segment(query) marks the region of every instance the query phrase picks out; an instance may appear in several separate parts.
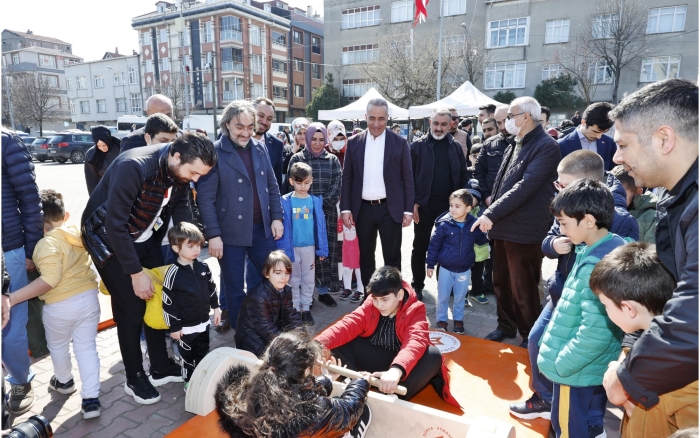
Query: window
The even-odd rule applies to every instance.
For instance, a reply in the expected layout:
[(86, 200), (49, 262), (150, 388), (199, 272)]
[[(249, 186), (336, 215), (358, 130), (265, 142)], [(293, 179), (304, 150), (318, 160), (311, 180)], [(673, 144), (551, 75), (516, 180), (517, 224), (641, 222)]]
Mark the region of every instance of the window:
[(343, 79), (343, 87), (342, 91), (344, 96), (350, 100), (355, 100), (363, 96), (370, 88), (375, 86), (376, 84), (369, 79)]
[(103, 113), (107, 112), (106, 107), (106, 100), (102, 99), (98, 99), (97, 101), (96, 99), (97, 108), (97, 112), (99, 113)]
[(58, 79), (56, 76), (42, 75), (41, 76), (42, 82), (44, 83), (48, 86), (52, 88), (58, 88)]
[(357, 46), (343, 47), (342, 52), (342, 64), (347, 65), (371, 63), (375, 61), (379, 54), (378, 44), (369, 44), (367, 45), (361, 45)]
[(287, 65), (286, 61), (274, 59), (273, 57), (272, 62), (272, 66), (273, 72), (286, 73), (287, 73)]
[(191, 69), (192, 68), (190, 56), (185, 54), (184, 56), (183, 54), (182, 66), (183, 74), (185, 71), (185, 67), (189, 67)]
[(113, 75), (113, 82), (114, 86), (120, 86), (124, 85), (124, 76), (122, 72), (114, 72)]
[(89, 101), (80, 101), (80, 108), (81, 114), (89, 114), (90, 112), (90, 108)]
[(79, 63), (77, 59), (69, 58), (64, 58), (64, 65), (74, 65)]
[(542, 80), (544, 80), (558, 77), (566, 73), (564, 66), (560, 64), (544, 64), (542, 72)]
[(239, 17), (229, 16), (225, 16), (220, 19), (220, 41), (229, 40), (242, 41), (241, 24)]
[(153, 62), (152, 60), (149, 60), (145, 61), (145, 72), (148, 73), (152, 73), (153, 71)]
[(321, 77), (320, 71), (320, 67), (318, 63), (313, 63), (312, 66), (312, 78), (316, 79), (320, 79)]
[(116, 98), (116, 111), (118, 112), (122, 112), (126, 113), (126, 98)]
[(142, 45), (145, 46), (151, 46), (151, 32), (149, 31), (145, 31), (147, 32), (142, 33), (142, 41), (143, 41)]
[(301, 85), (295, 84), (294, 87), (294, 96), (297, 97), (303, 98), (304, 94), (303, 93), (303, 86)]
[(161, 71), (169, 71), (170, 69), (170, 59), (166, 57), (165, 58), (161, 58)]
[(443, 44), (444, 54), (447, 56), (456, 56), (463, 55), (463, 50), (465, 42), (465, 35), (452, 35), (448, 36), (443, 36)]
[(301, 45), (303, 44), (303, 33), (295, 30), (293, 32), (293, 43)]
[(594, 17), (592, 33), (593, 37), (599, 39), (611, 38), (618, 28), (619, 18), (617, 14), (605, 14), (601, 15), (597, 15)]
[(204, 96), (205, 102), (211, 102), (212, 100), (213, 93), (212, 84), (211, 82), (204, 84)]
[(485, 76), (485, 89), (491, 89), (523, 88), (525, 84), (526, 61), (518, 61), (516, 62), (502, 62), (489, 64), (486, 69)]
[(588, 73), (591, 80), (593, 84), (612, 84), (612, 71), (605, 61), (598, 61), (590, 64)]
[(50, 67), (55, 68), (56, 66), (56, 57), (53, 56), (40, 54), (39, 56), (40, 66), (45, 67)]
[(157, 43), (167, 43), (167, 29), (160, 29), (157, 34)]
[(320, 38), (316, 36), (312, 36), (312, 46), (319, 47), (320, 47)]
[(230, 48), (221, 48), (221, 67), (222, 71), (243, 71), (243, 60), (242, 62), (243, 53), (242, 49), (233, 48), (229, 47)]
[(529, 16), (525, 18), (521, 18), (489, 22), (489, 48), (523, 45), (528, 43)]
[(190, 33), (189, 28), (186, 28), (184, 32), (180, 32), (179, 35), (179, 43), (181, 47), (185, 47), (190, 45)]
[(253, 54), (251, 60), (251, 67), (253, 74), (258, 75), (262, 75), (262, 55), (259, 55)]
[(546, 22), (545, 44), (568, 42), (569, 38), (570, 19), (558, 19), (556, 20), (550, 20)]
[(251, 44), (258, 46), (261, 46), (262, 44), (261, 28), (258, 26), (252, 25), (251, 24), (249, 28), (250, 36), (250, 40)]
[(86, 85), (86, 78), (83, 76), (79, 77), (77, 77), (77, 89), (79, 90), (83, 90), (87, 88)]
[(370, 26), (379, 25), (381, 22), (380, 5), (375, 5), (371, 6), (342, 10), (342, 29), (349, 29)]
[(203, 54), (204, 68), (206, 69), (211, 67), (212, 63), (213, 56), (213, 52), (205, 52), (207, 53)]
[(66, 89), (69, 90), (73, 90), (73, 79), (71, 78), (66, 78)]
[(648, 18), (647, 31), (648, 34), (657, 33), (676, 32), (684, 30), (684, 26), (687, 8), (687, 6), (676, 6), (660, 8), (650, 9)]
[(277, 45), (282, 47), (286, 47), (286, 35), (282, 33), (274, 31), (271, 31), (272, 43), (272, 44)]
[(679, 56), (658, 56), (656, 57), (643, 58), (641, 71), (640, 82), (650, 82), (679, 77), (679, 73), (681, 57)]
[(76, 113), (75, 103), (73, 100), (69, 100), (69, 106), (70, 114), (75, 115)]
[(135, 93), (131, 93), (130, 96), (130, 100), (131, 110), (132, 114), (140, 114), (143, 112), (142, 107), (142, 103), (140, 95)]
[(263, 85), (259, 83), (253, 83), (252, 98), (255, 99), (258, 97), (265, 97), (263, 89)]
[(414, 13), (414, 6), (415, 2), (412, 0), (401, 0), (392, 2), (391, 7), (391, 23), (410, 21), (413, 19)]
[(303, 72), (304, 70), (304, 63), (302, 59), (298, 58), (294, 58), (293, 63), (294, 61), (294, 71), (299, 71)]
[(283, 87), (275, 86), (273, 86), (273, 97), (274, 99), (287, 100), (287, 89)]
[(203, 41), (204, 43), (208, 43), (213, 42), (213, 23), (212, 21), (204, 22)]
[(17, 53), (13, 54), (12, 55), (12, 64), (16, 64), (15, 65), (20, 63), (19, 58), (19, 54)]
[(450, 16), (457, 15), (466, 14), (466, 0), (443, 0), (443, 12), (444, 16)]
[(402, 41), (401, 40), (397, 41), (392, 41), (390, 44), (390, 48), (391, 52), (396, 54), (392, 56), (401, 56), (412, 57), (412, 43), (409, 35), (406, 35), (406, 39)]
[(225, 80), (223, 83), (224, 90), (223, 93), (223, 101), (229, 101), (241, 99), (244, 97), (243, 82), (240, 78), (235, 78), (232, 80)]
[(104, 76), (102, 75), (94, 75), (94, 88), (104, 88)]
[(139, 83), (138, 78), (137, 66), (130, 66), (128, 68), (129, 84), (137, 84)]

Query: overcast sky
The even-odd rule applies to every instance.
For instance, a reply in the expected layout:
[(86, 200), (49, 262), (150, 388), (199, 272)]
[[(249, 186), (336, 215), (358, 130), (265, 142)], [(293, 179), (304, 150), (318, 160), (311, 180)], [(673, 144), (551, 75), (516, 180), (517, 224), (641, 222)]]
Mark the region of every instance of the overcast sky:
[[(67, 0), (60, 2), (45, 0), (5, 0), (0, 2), (0, 28), (25, 32), (29, 29), (35, 34), (59, 39), (72, 44), (72, 52), (86, 61), (101, 59), (105, 51), (114, 51), (117, 46), (121, 54), (131, 54), (133, 49), (139, 51), (137, 33), (131, 26), (131, 18), (155, 11), (155, 0), (119, 0), (115, 1), (95, 0)], [(323, 16), (323, 0), (286, 0), (288, 4), (303, 9), (310, 5)]]

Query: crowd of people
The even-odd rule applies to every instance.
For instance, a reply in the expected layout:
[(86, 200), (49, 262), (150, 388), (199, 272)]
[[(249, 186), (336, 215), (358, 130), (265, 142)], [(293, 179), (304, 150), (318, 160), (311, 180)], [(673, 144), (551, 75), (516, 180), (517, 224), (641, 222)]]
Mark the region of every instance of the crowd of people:
[[(455, 107), (435, 110), (426, 133), (410, 132), (410, 144), (390, 122), (389, 104), (381, 97), (368, 101), (365, 130), (349, 133), (339, 120), (326, 125), (299, 117), (291, 123), (291, 132), (269, 133), (275, 110), (272, 100), (232, 101), (222, 112), (220, 137), (213, 143), (205, 134), (181, 132), (172, 120), (172, 102), (157, 94), (147, 100), (148, 123), (120, 141), (104, 127), (93, 128), (94, 147), (86, 154), (85, 177), (90, 198), (77, 227), (69, 225), (61, 194), (37, 188), (31, 158), (18, 136), (2, 131), (3, 263), (10, 277), (3, 284), (3, 363), (12, 387), (6, 404), (12, 413), (26, 412), (33, 402), (32, 374), (26, 351), (27, 300), (39, 296), (44, 302), (44, 326), (55, 373), (49, 387), (65, 395), (76, 391), (68, 346), (72, 339), (80, 373), (83, 417), (99, 416), (99, 361), (95, 342), (99, 312), (95, 268), (109, 293), (126, 375), (125, 392), (143, 405), (159, 402), (158, 386), (171, 382), (187, 382), (209, 349), (210, 311), (216, 331), (235, 327), (235, 345), (265, 359), (260, 373), (253, 376), (233, 368), (219, 386), (216, 407), (227, 416), (221, 426), (233, 436), (257, 436), (263, 428), (284, 428), (294, 412), (261, 405), (256, 399), (298, 390), (309, 406), (294, 430), (361, 435), (371, 421), (364, 402), (368, 387), (363, 378), (348, 386), (341, 403), (328, 398), (327, 383), (308, 377), (316, 362), (340, 362), (377, 379), (380, 392), (394, 393), (399, 383), (407, 388), (406, 400), (429, 384), (445, 400), (458, 406), (442, 355), (429, 341), (424, 297), (425, 277), (438, 276), (435, 330), (448, 331), (464, 334), (464, 307), (496, 300), (498, 326), (485, 339), (500, 342), (519, 334), (531, 360), (533, 395), (509, 408), (516, 418), (550, 418), (557, 436), (603, 437), (606, 400), (624, 407), (623, 436), (664, 436), (697, 424), (698, 325), (697, 228), (698, 87), (679, 79), (653, 83), (627, 96), (618, 104), (594, 103), (572, 119), (573, 129), (566, 132), (548, 129), (551, 111), (531, 97), (519, 97), (507, 105), (481, 107), (477, 118), (461, 120)], [(311, 340), (303, 334), (303, 327), (315, 325), (311, 310), (315, 302), (335, 308), (337, 298), (359, 304), (358, 308)], [(413, 225), (410, 284), (402, 279), (402, 228)], [(146, 300), (160, 295), (166, 329), (145, 325)], [(219, 291), (207, 265), (198, 259), (204, 243), (221, 268)], [(542, 257), (557, 259), (557, 268), (540, 297)], [(161, 291), (156, 291), (147, 270), (168, 264)], [(177, 361), (169, 356), (165, 339), (176, 340), (180, 352)], [(246, 418), (252, 403), (269, 422)], [(381, 240), (384, 266), (376, 269), (377, 234)], [(149, 352), (150, 371), (143, 370), (141, 338)], [(41, 275), (28, 284), (26, 272), (35, 270)], [(615, 126), (614, 139), (605, 133)]]

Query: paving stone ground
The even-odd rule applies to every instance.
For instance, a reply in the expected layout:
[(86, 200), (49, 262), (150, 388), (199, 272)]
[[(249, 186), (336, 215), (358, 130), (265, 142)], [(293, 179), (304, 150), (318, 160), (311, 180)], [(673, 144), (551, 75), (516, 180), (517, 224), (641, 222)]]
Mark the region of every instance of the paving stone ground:
[[(163, 437), (194, 416), (185, 411), (185, 394), (181, 383), (170, 383), (159, 388), (162, 399), (156, 404), (145, 406), (138, 404), (124, 392), (125, 374), (117, 339), (116, 328), (111, 328), (98, 333), (97, 344), (100, 361), (102, 415), (97, 419), (83, 420), (80, 410), (81, 399), (79, 391), (81, 383), (76, 363), (73, 359), (74, 376), (78, 391), (71, 395), (64, 395), (48, 390), (48, 382), (53, 374), (51, 361), (49, 356), (34, 359), (32, 367), (35, 373), (34, 386), (36, 400), (30, 411), (14, 419), (15, 424), (24, 420), (35, 414), (41, 414), (50, 420), (56, 436), (63, 438), (98, 437), (102, 438), (117, 437)], [(67, 210), (71, 213), (70, 224), (77, 224), (88, 199), (82, 164), (35, 163), (39, 189), (51, 188), (63, 194)], [(488, 294), (489, 303), (485, 305), (475, 304), (465, 309), (465, 333), (470, 336), (483, 337), (497, 327), (495, 298)], [(316, 325), (308, 330), (313, 335), (355, 308), (356, 304), (338, 300), (337, 308), (328, 308), (316, 301), (312, 311)], [(413, 235), (412, 226), (403, 229), (402, 252), (402, 270), (406, 279), (410, 280), (410, 257)], [(426, 279), (424, 298), (430, 323), (434, 327), (437, 286), (435, 279)], [(609, 404), (606, 416), (607, 437), (617, 438), (621, 413), (619, 409)], [(223, 346), (235, 346), (233, 329), (222, 334), (211, 329), (211, 350)], [(219, 265), (205, 250), (201, 258), (209, 264), (218, 283)], [(556, 267), (555, 261), (545, 259), (543, 263), (543, 278), (548, 278)], [(106, 296), (101, 298), (103, 319), (111, 314)], [(516, 347), (521, 341), (519, 336), (506, 342)], [(381, 250), (379, 246), (376, 255), (378, 267), (382, 264)], [(149, 362), (144, 359), (145, 370)]]

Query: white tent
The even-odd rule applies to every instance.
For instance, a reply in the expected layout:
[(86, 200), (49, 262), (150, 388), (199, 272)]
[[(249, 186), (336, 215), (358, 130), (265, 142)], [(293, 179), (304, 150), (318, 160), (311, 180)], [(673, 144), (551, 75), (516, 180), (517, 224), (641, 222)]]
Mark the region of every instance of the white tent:
[(418, 118), (429, 117), (436, 108), (445, 107), (449, 108), (454, 106), (460, 116), (474, 115), (478, 114), (480, 106), (492, 104), (496, 105), (500, 105), (501, 103), (492, 99), (481, 92), (473, 86), (471, 82), (467, 81), (456, 90), (448, 96), (440, 100), (427, 105), (417, 106), (410, 106), (409, 113), (411, 118)]
[[(319, 110), (318, 117), (319, 120), (353, 120), (364, 119), (368, 103), (372, 98), (384, 98), (373, 86), (359, 99), (342, 108), (331, 110)], [(409, 111), (388, 102), (389, 106), (389, 117), (393, 119), (408, 119), (409, 115)]]

